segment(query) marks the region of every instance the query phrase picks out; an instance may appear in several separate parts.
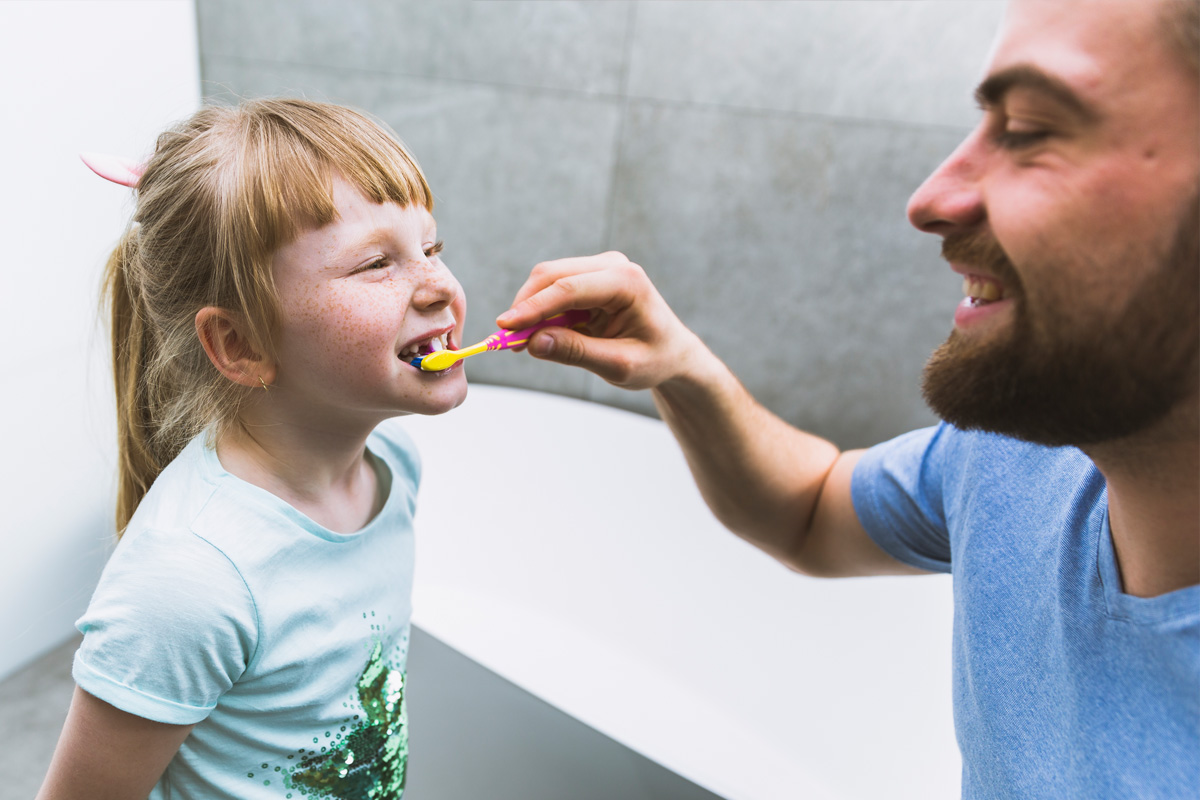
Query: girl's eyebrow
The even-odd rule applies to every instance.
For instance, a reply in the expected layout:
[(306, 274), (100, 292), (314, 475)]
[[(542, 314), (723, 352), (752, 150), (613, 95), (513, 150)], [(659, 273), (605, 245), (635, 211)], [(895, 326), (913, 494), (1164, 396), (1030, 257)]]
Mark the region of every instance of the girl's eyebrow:
[[(331, 266), (336, 266), (355, 259), (360, 252), (384, 244), (393, 233), (393, 228), (385, 226), (371, 229), (359, 236), (355, 235), (346, 242), (338, 245), (327, 262)], [(437, 226), (435, 221), (431, 219), (423, 228), (423, 237), (436, 238)]]
[(356, 259), (362, 251), (374, 248), (383, 242), (385, 235), (383, 229), (377, 229), (368, 232), (361, 236), (356, 236), (338, 244), (332, 253), (328, 262), (332, 265), (336, 265)]
[(1063, 80), (1046, 72), (1038, 67), (1028, 64), (1018, 64), (988, 76), (975, 91), (974, 96), (979, 105), (985, 109), (993, 108), (1001, 103), (1006, 95), (1013, 89), (1022, 88), (1041, 94), (1061, 106), (1083, 121), (1095, 121), (1100, 114)]

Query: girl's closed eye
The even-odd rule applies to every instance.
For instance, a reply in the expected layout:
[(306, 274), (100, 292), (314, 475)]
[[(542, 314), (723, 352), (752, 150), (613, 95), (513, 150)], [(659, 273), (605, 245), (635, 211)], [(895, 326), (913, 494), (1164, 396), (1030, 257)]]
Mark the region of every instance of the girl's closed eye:
[[(392, 258), (388, 256), (381, 256), (376, 259), (356, 269), (352, 274), (356, 274), (374, 271), (380, 271), (389, 268), (394, 262)], [(432, 258), (444, 250), (444, 242), (440, 240), (434, 244), (422, 250), (426, 258)]]
[(393, 263), (389, 256), (382, 256), (358, 268), (351, 273), (352, 275), (362, 273), (373, 271), (379, 271), (387, 268)]

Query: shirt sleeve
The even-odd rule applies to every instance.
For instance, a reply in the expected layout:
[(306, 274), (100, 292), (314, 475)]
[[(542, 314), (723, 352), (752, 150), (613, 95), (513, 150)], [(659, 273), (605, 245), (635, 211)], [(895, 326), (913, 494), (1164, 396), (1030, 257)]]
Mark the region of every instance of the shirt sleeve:
[(944, 502), (943, 477), (947, 459), (947, 442), (954, 430), (943, 424), (906, 434), (868, 450), (856, 465), (851, 486), (853, 505), (862, 525), (873, 540), (893, 558), (920, 569), (937, 572), (951, 572), (951, 549)]
[(253, 656), (257, 633), (257, 618), (251, 594), (237, 569), (216, 547), (187, 531), (165, 532), (150, 529), (136, 532), (132, 541), (122, 541), (110, 561), (84, 616), (75, 624), (85, 637), (74, 661), (73, 676), (81, 689), (120, 709), (151, 720), (174, 724), (192, 724), (203, 720), (244, 671)]

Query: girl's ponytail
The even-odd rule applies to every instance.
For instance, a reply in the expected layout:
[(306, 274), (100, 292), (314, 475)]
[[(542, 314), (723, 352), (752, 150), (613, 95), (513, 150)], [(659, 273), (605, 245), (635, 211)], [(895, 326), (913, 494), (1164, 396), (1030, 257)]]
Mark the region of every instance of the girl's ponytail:
[(128, 279), (137, 255), (137, 224), (130, 226), (109, 258), (105, 271), (104, 296), (110, 312), (117, 419), (118, 454), (118, 484), (116, 518), (118, 536), (122, 533), (138, 504), (163, 466), (154, 456), (151, 443), (154, 423), (149, 412), (145, 379), (150, 334), (140, 292)]

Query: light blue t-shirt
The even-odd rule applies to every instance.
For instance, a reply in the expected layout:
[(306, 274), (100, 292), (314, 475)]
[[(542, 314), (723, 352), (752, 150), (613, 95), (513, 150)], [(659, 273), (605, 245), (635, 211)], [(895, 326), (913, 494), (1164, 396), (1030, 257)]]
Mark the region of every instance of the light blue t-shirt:
[(952, 572), (954, 597), (953, 686), (956, 732), (963, 759), (963, 798), (1079, 799), (1200, 798), (1200, 585), (1148, 599), (1124, 594), (1110, 539), (1105, 479), (1086, 456), (1075, 448), (1048, 448), (990, 434), (963, 432), (945, 424), (912, 433), (869, 450), (857, 466), (852, 483), (853, 505), (865, 529), (882, 548), (898, 560), (931, 571)]
[(196, 725), (152, 793), (153, 800), (282, 800), (289, 798), (401, 798), (407, 768), (408, 734), (405, 687), (414, 551), (412, 523), (420, 466), (415, 446), (394, 420), (372, 433), (367, 442), (388, 492), (383, 510), (363, 529), (348, 536), (328, 531), (275, 496), (226, 472), (203, 436), (193, 440), (161, 474), (142, 501), (107, 566), (89, 606), (77, 626), (84, 636), (72, 674), (81, 689), (123, 710), (158, 722)]

